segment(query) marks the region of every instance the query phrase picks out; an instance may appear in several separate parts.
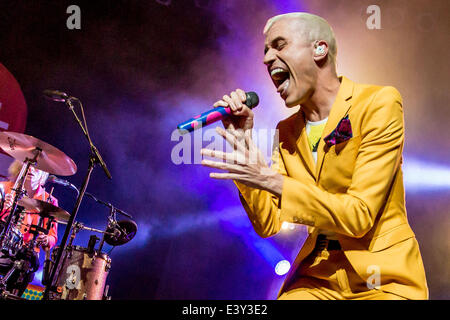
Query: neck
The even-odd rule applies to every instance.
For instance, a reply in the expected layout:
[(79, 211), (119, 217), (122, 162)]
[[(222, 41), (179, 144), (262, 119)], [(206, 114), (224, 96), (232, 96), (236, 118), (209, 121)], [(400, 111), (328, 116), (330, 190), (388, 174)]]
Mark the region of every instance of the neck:
[(27, 192), (27, 194), (29, 198), (33, 198), (36, 194), (40, 194), (43, 190), (42, 186), (39, 185), (37, 189), (34, 189), (30, 187), (26, 186), (25, 188)]
[(322, 120), (328, 117), (339, 90), (340, 82), (335, 70), (328, 69), (324, 70), (319, 70), (314, 91), (314, 92), (306, 102), (301, 104), (302, 110), (304, 113), (306, 119), (313, 122)]

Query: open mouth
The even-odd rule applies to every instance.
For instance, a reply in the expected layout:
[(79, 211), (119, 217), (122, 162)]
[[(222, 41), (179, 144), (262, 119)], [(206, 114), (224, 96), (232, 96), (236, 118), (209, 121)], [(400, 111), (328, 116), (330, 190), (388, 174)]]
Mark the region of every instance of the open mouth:
[(270, 71), (270, 73), (271, 77), (277, 88), (277, 92), (281, 92), (282, 93), (288, 88), (290, 80), (290, 72), (282, 68), (274, 68), (274, 69)]

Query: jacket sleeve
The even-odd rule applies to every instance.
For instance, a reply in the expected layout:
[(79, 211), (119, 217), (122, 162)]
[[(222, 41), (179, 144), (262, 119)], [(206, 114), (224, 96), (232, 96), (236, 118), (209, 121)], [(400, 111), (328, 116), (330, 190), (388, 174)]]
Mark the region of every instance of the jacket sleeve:
[[(265, 238), (277, 234), (281, 227), (280, 214), (280, 203), (279, 198), (267, 191), (249, 187), (237, 181), (234, 181), (239, 190), (239, 196), (242, 204), (257, 234)], [(278, 136), (278, 126), (275, 134), (271, 162), (271, 168), (281, 174), (286, 175), (286, 171), (279, 151)]]
[(394, 87), (383, 87), (376, 95), (371, 104), (367, 106), (361, 121), (361, 142), (354, 167), (351, 185), (345, 193), (333, 194), (308, 181), (302, 181), (287, 177), (284, 181), (281, 199), (281, 219), (288, 221), (308, 220), (315, 227), (357, 238), (364, 236), (372, 227), (378, 213), (382, 208), (386, 200), (392, 180), (400, 165), (404, 138), (404, 131), (402, 101), (399, 93)]

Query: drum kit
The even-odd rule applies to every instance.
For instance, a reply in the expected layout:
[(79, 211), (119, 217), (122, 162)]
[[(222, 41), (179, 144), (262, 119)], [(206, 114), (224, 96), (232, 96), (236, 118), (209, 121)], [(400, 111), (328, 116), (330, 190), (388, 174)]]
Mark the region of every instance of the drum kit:
[[(137, 224), (131, 220), (123, 220), (117, 221), (117, 213), (132, 219), (130, 215), (86, 192), (84, 193), (99, 203), (106, 206), (110, 209), (105, 230), (100, 230), (85, 226), (80, 222), (73, 221), (73, 216), (63, 209), (54, 205), (50, 202), (27, 197), (25, 187), (25, 180), (31, 167), (59, 176), (69, 176), (75, 174), (77, 170), (76, 164), (63, 152), (47, 143), (28, 135), (14, 132), (2, 131), (0, 135), (0, 148), (15, 159), (22, 162), (21, 170), (11, 190), (12, 202), (10, 208), (6, 208), (5, 204), (6, 200), (4, 190), (0, 187), (0, 216), (8, 209), (10, 210), (6, 218), (0, 219), (0, 249), (2, 258), (8, 258), (12, 263), (11, 267), (0, 279), (0, 299), (17, 300), (23, 299), (17, 295), (18, 290), (11, 286), (10, 279), (20, 279), (27, 273), (34, 272), (38, 269), (39, 263), (34, 253), (39, 244), (35, 239), (41, 234), (49, 234), (53, 223), (66, 225), (66, 235), (70, 234), (70, 239), (68, 245), (55, 246), (52, 252), (45, 250), (46, 255), (43, 270), (42, 282), (48, 293), (46, 299), (53, 300), (93, 300), (110, 299), (106, 282), (108, 274), (111, 268), (111, 258), (102, 250), (105, 242), (113, 247), (122, 245), (132, 240), (137, 231)], [(88, 246), (82, 247), (74, 244), (74, 240), (77, 234), (83, 230), (102, 234), (101, 239), (94, 235), (90, 236)], [(37, 214), (39, 217), (37, 225), (25, 225), (23, 217), (28, 213)], [(31, 241), (25, 241), (21, 230), (24, 226), (33, 237)], [(95, 248), (99, 240), (99, 246)]]

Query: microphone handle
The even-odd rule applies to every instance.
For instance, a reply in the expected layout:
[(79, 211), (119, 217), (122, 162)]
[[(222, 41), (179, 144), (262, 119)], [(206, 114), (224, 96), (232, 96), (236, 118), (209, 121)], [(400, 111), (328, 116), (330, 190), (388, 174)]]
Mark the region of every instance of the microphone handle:
[(191, 132), (199, 128), (210, 124), (222, 119), (222, 118), (231, 114), (231, 107), (218, 107), (211, 110), (205, 112), (182, 123), (177, 126), (178, 130), (182, 133)]
[[(229, 116), (232, 112), (230, 107), (217, 107), (205, 112), (182, 123), (177, 126), (177, 127), (181, 134), (187, 133), (208, 125)], [(259, 98), (255, 92), (246, 92), (246, 98), (245, 105), (252, 109), (257, 106), (259, 102)]]

